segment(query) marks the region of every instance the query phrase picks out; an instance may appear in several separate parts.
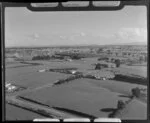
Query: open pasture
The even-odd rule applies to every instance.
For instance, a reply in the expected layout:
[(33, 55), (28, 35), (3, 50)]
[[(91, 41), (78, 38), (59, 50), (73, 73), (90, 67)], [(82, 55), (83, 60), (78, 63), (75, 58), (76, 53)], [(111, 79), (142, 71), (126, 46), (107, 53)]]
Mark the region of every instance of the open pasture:
[[(122, 100), (126, 101), (130, 98), (127, 97), (129, 96), (119, 92), (122, 92), (121, 89), (117, 92), (117, 90), (115, 90), (117, 87), (114, 88), (115, 91), (110, 90), (109, 85), (108, 88), (102, 86), (98, 86), (89, 79), (80, 79), (78, 80), (73, 80), (72, 82), (58, 86), (54, 87), (50, 87), (44, 88), (39, 91), (23, 94), (21, 96), (44, 103), (48, 105), (53, 107), (57, 107), (61, 108), (68, 109), (84, 113), (98, 117), (107, 117), (109, 113), (110, 112), (105, 112), (104, 113), (103, 108), (116, 108), (117, 104), (117, 101), (121, 99)], [(102, 83), (100, 82), (99, 82), (100, 84)], [(110, 83), (105, 83), (108, 84)]]
[(36, 118), (44, 118), (44, 116), (42, 116), (36, 113), (26, 110), (23, 109), (9, 104), (6, 104), (6, 112), (7, 116), (6, 114), (6, 120), (10, 121), (15, 120), (30, 120), (30, 121)]

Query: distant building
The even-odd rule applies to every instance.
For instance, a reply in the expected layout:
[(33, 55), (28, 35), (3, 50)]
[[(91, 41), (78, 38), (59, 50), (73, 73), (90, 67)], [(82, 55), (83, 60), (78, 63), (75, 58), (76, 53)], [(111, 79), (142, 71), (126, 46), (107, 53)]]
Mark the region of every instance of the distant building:
[(15, 53), (14, 55), (16, 58), (20, 58), (20, 57), (19, 53)]
[(72, 70), (71, 73), (74, 74), (78, 71)]
[(43, 70), (39, 70), (38, 72), (45, 72), (47, 70), (45, 69), (41, 69)]

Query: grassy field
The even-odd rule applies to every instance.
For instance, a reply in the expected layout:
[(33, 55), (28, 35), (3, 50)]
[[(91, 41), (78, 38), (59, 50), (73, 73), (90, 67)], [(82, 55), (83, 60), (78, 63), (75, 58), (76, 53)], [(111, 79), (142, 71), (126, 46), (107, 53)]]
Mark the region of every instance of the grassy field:
[(32, 120), (36, 118), (44, 118), (44, 116), (42, 116), (36, 113), (26, 110), (22, 109), (18, 107), (13, 106), (9, 104), (6, 104), (6, 118), (8, 121), (17, 120)]
[(128, 85), (121, 85), (115, 86), (119, 83), (117, 81), (116, 83), (112, 81), (109, 82), (105, 81), (95, 81), (88, 79), (81, 79), (79, 80), (75, 80), (67, 84), (64, 84), (60, 86), (50, 88), (50, 87), (45, 88), (37, 92), (33, 92), (28, 94), (20, 95), (28, 98), (33, 99), (39, 102), (42, 102), (49, 105), (50, 106), (59, 107), (61, 108), (73, 110), (88, 114), (93, 115), (97, 117), (107, 117), (109, 113), (110, 112), (104, 112), (103, 109), (116, 108), (117, 104), (117, 101), (120, 100), (120, 99), (125, 101), (128, 100), (128, 94), (130, 94), (129, 88), (133, 88)]
[(134, 119), (139, 120), (143, 120), (147, 119), (147, 105), (146, 104), (135, 99), (130, 103), (129, 102), (129, 106), (128, 104), (127, 106), (121, 113), (116, 116), (117, 117), (118, 117), (125, 120), (133, 120)]
[(14, 84), (15, 84), (25, 87), (29, 88), (33, 88), (46, 84), (50, 83), (54, 83), (56, 80), (66, 77), (71, 76), (67, 74), (57, 73), (49, 72), (41, 73), (36, 71), (40, 69), (41, 68), (29, 67), (27, 68), (15, 68), (15, 70), (11, 69), (6, 70), (6, 81), (9, 81), (13, 83)]
[(120, 65), (122, 66), (118, 68), (114, 68), (114, 71), (119, 71), (121, 73), (131, 74), (136, 75), (143, 77), (147, 77), (147, 66), (140, 66), (136, 65), (138, 66), (134, 65), (134, 66)]
[[(45, 104), (54, 107), (67, 109), (84, 113), (98, 117), (108, 117), (109, 113), (111, 113), (106, 111), (108, 110), (116, 108), (118, 99), (125, 101), (129, 99), (128, 95), (131, 95), (131, 89), (136, 87), (143, 88), (147, 88), (147, 86), (136, 84), (128, 83), (120, 81), (110, 80), (103, 81), (103, 80), (82, 79), (78, 79), (70, 82), (53, 87), (49, 87), (45, 86), (46, 87), (39, 89), (41, 90), (36, 90), (32, 92), (21, 94), (19, 95)], [(85, 73), (89, 73), (95, 71), (93, 64), (97, 63), (97, 58), (84, 58), (86, 59), (71, 61), (73, 62), (65, 61), (36, 61), (36, 62), (44, 65), (31, 66), (24, 64), (20, 63), (12, 64), (8, 64), (6, 67), (6, 80), (18, 85), (26, 87), (34, 90), (35, 88), (46, 85), (50, 83), (54, 83), (56, 80), (65, 78), (71, 75), (67, 74), (52, 72), (36, 72), (41, 69), (60, 68), (70, 68), (74, 67), (78, 69), (78, 71)], [(147, 70), (145, 66), (127, 66), (123, 65), (119, 68), (114, 68), (110, 70), (112, 70), (130, 74), (134, 74), (146, 77)], [(7, 111), (6, 113), (7, 119), (16, 118), (22, 118), (32, 119), (35, 115), (27, 116), (31, 113), (24, 112), (20, 114), (21, 110), (13, 106), (7, 105)], [(142, 111), (145, 115), (146, 112), (146, 102), (144, 105), (137, 101), (134, 103), (140, 106), (132, 105), (133, 111), (130, 110), (130, 107), (128, 110), (129, 114), (124, 113), (119, 117), (128, 118), (132, 118), (132, 117), (136, 118), (140, 115), (141, 118), (146, 117), (138, 113), (136, 116), (136, 112), (140, 110), (140, 107), (143, 107)], [(102, 77), (111, 73), (110, 71), (103, 70), (98, 72)], [(31, 63), (35, 63), (35, 61), (27, 61)], [(10, 112), (17, 112), (14, 114)]]

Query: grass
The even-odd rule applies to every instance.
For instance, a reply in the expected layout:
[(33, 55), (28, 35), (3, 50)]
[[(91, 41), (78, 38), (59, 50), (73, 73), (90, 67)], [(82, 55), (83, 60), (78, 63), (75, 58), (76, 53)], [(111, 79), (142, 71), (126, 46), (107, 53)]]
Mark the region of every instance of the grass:
[(47, 105), (54, 107), (62, 107), (65, 109), (72, 110), (95, 116), (96, 117), (107, 117), (108, 113), (100, 112), (100, 109), (104, 107), (109, 107), (111, 106), (112, 108), (116, 107), (116, 101), (120, 99), (127, 100), (127, 98), (121, 97), (118, 96), (119, 93), (115, 92), (112, 92), (105, 88), (99, 87), (96, 86), (87, 81), (85, 80), (87, 79), (81, 79), (79, 80), (74, 80), (70, 83), (66, 84), (62, 84), (61, 86), (58, 86), (50, 88), (46, 88), (39, 91), (25, 94), (22, 95), (23, 97), (35, 100), (35, 101), (42, 102)]
[[(54, 107), (60, 110), (70, 111), (74, 111), (90, 115), (96, 117), (107, 117), (111, 112), (105, 112), (100, 109), (115, 109), (118, 100), (122, 100), (127, 101), (131, 94), (131, 89), (136, 87), (143, 88), (147, 88), (147, 86), (136, 83), (130, 83), (127, 81), (105, 80), (106, 81), (101, 80), (97, 80), (84, 78), (84, 79), (73, 80), (68, 83), (62, 84), (59, 86), (49, 87), (45, 87), (37, 91), (24, 94), (20, 95), (21, 97), (37, 102), (41, 102), (45, 105)], [(68, 62), (62, 62), (40, 61), (36, 61), (36, 63), (44, 65), (31, 66), (6, 69), (6, 81), (9, 81), (15, 84), (33, 89), (47, 84), (56, 82), (57, 80), (67, 78), (71, 75), (62, 73), (54, 72), (46, 72), (40, 73), (36, 71), (47, 68), (51, 69), (60, 68), (77, 68), (79, 72), (84, 72), (85, 75), (89, 70), (94, 71), (92, 64), (97, 63), (96, 58), (85, 58), (85, 59)], [(135, 69), (123, 66), (113, 69), (119, 71), (126, 73), (141, 75), (145, 75), (141, 68)], [(106, 70), (98, 72), (102, 75), (107, 75), (111, 72)], [(132, 112), (130, 117), (134, 116), (134, 112)], [(16, 64), (10, 66), (18, 66)], [(137, 108), (136, 112), (138, 110), (138, 106)], [(31, 61), (31, 63), (35, 63)], [(143, 115), (140, 116), (143, 117)], [(145, 107), (144, 110), (145, 112)]]

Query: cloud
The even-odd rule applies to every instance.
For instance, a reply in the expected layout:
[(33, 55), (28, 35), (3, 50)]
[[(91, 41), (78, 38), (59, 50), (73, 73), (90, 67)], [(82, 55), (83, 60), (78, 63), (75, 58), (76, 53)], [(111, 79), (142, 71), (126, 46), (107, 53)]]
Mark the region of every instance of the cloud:
[(83, 32), (81, 32), (80, 34), (81, 36), (85, 36), (87, 35)]
[(146, 41), (147, 37), (147, 30), (144, 28), (122, 28), (115, 34), (114, 34), (117, 39), (124, 39), (122, 40), (126, 39), (131, 40), (134, 41), (132, 40), (137, 41)]
[(62, 39), (66, 39), (66, 36), (60, 35), (59, 37)]
[(28, 35), (29, 39), (36, 40), (40, 37), (38, 33), (35, 33)]
[(37, 41), (36, 42), (42, 37), (37, 33), (34, 33), (30, 34), (25, 35), (25, 37), (23, 38), (31, 42), (33, 41), (33, 42)]
[(35, 38), (39, 38), (39, 35), (36, 33), (34, 33), (33, 36)]
[(66, 34), (68, 35), (58, 36), (62, 39), (66, 39), (67, 40), (74, 41), (82, 39), (87, 36), (86, 33), (82, 32), (73, 32), (75, 33)]

